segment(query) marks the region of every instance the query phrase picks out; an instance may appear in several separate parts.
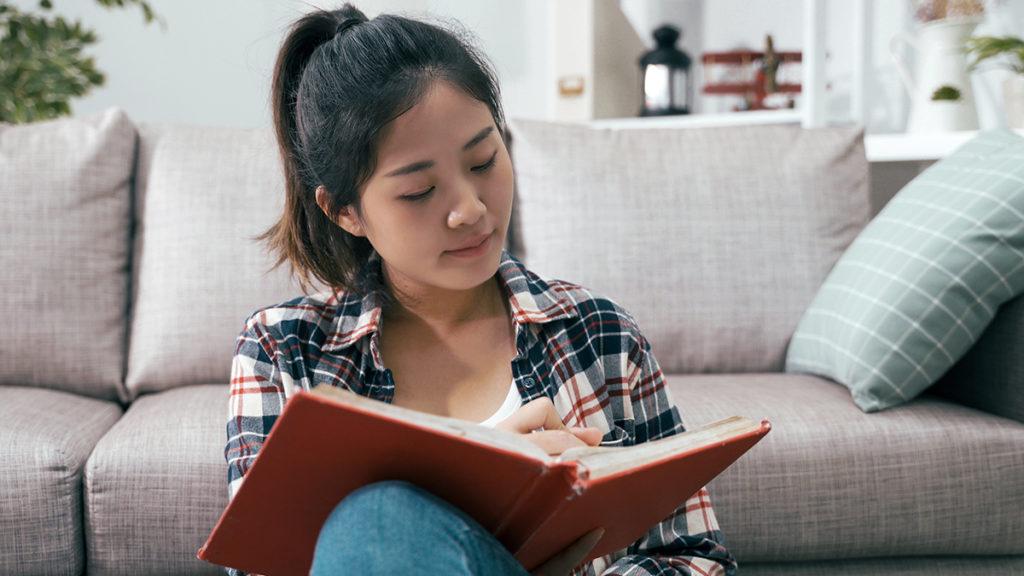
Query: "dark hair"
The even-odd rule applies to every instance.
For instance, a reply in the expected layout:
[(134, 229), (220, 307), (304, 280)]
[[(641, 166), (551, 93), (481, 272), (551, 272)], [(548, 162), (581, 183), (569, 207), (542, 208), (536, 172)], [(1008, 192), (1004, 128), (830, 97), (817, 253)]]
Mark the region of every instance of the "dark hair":
[[(362, 274), (373, 248), (367, 239), (349, 234), (335, 222), (339, 209), (351, 205), (361, 219), (360, 191), (374, 171), (379, 138), (385, 125), (417, 104), (436, 80), (444, 80), (487, 105), (507, 147), (508, 137), (497, 77), (485, 55), (473, 45), (472, 35), (464, 29), (458, 32), (430, 23), (384, 13), (370, 20), (349, 2), (338, 10), (318, 10), (303, 16), (291, 26), (278, 53), (272, 80), (272, 106), (275, 131), (284, 170), (286, 199), (282, 216), (273, 226), (254, 239), (266, 242), (279, 255), (271, 270), (288, 260), (306, 295), (313, 277), (332, 288), (363, 293), (382, 288), (381, 278)], [(315, 201), (315, 189), (321, 184), (327, 189), (330, 220)], [(384, 289), (385, 302), (392, 296)]]

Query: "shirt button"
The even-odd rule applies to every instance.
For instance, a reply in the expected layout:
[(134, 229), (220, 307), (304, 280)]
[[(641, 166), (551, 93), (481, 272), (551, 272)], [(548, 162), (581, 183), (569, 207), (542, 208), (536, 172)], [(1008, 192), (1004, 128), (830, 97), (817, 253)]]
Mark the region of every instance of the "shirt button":
[(527, 388), (533, 388), (535, 383), (533, 378), (528, 378), (524, 379), (524, 383)]

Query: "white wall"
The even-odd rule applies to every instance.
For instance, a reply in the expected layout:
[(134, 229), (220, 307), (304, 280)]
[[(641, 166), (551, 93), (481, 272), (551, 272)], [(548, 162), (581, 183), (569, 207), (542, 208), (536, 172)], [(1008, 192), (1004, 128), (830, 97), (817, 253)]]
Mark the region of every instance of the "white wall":
[[(150, 0), (154, 10), (168, 23), (165, 31), (155, 22), (146, 26), (139, 8), (106, 10), (93, 0), (55, 3), (54, 12), (95, 30), (100, 40), (87, 51), (107, 78), (105, 85), (72, 102), (73, 115), (89, 114), (113, 105), (123, 107), (132, 119), (244, 127), (270, 126), (270, 77), (277, 49), (290, 23), (314, 7), (338, 8), (343, 2), (308, 2), (297, 0), (217, 0)], [(478, 36), (482, 46), (495, 65), (502, 86), (507, 115), (541, 118), (547, 115), (543, 76), (535, 73), (546, 65), (547, 19), (533, 16), (543, 12), (545, 0), (514, 0), (506, 2), (477, 2), (470, 0), (365, 0), (352, 3), (371, 18), (383, 11), (457, 18)], [(38, 11), (38, 0), (12, 0), (22, 10)]]

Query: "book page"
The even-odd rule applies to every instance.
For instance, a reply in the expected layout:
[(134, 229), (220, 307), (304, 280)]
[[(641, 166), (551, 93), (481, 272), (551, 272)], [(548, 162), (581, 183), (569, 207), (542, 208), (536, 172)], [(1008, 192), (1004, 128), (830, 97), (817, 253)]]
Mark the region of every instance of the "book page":
[(721, 442), (729, 438), (758, 429), (760, 424), (742, 416), (732, 416), (668, 437), (631, 446), (619, 447), (581, 447), (568, 449), (554, 460), (563, 461), (575, 460), (587, 468), (591, 479), (614, 474), (637, 466), (696, 448)]
[(481, 425), (477, 423), (462, 419), (431, 414), (391, 404), (370, 398), (327, 384), (321, 384), (314, 387), (311, 392), (336, 400), (380, 413), (425, 427), (472, 439), (476, 441), (506, 450), (517, 452), (544, 462), (553, 462), (553, 457), (547, 454), (545, 450), (518, 434)]
[(394, 418), (469, 439), (498, 448), (519, 453), (546, 463), (575, 461), (588, 468), (591, 479), (609, 475), (701, 446), (713, 444), (728, 438), (758, 429), (760, 424), (742, 416), (734, 416), (709, 423), (673, 436), (632, 446), (591, 446), (571, 448), (558, 455), (548, 455), (544, 449), (526, 439), (523, 435), (481, 425), (467, 420), (431, 414), (379, 401), (327, 384), (321, 384), (313, 388), (311, 392), (338, 401), (381, 413)]

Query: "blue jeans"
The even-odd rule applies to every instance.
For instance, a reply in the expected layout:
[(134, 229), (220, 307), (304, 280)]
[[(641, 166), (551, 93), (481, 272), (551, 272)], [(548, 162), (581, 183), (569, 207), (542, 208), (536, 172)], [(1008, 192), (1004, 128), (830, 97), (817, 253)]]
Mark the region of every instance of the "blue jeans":
[(322, 527), (317, 541), (310, 576), (397, 574), (408, 575), (488, 575), (529, 576), (528, 572), (495, 537), (461, 510), (432, 493), (405, 481), (381, 481), (364, 486), (352, 492), (335, 507)]

